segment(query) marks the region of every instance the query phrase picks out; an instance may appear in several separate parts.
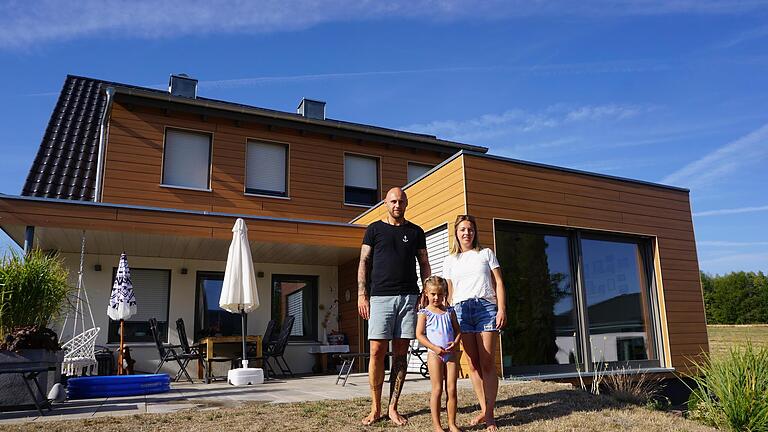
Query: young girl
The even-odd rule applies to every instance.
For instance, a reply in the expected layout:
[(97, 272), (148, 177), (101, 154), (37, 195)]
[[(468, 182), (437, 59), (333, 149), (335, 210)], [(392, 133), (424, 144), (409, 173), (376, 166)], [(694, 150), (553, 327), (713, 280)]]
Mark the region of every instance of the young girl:
[(421, 344), (429, 349), (428, 362), (428, 367), (432, 389), (430, 401), (430, 406), (433, 425), (435, 431), (443, 431), (440, 415), (444, 366), (447, 373), (447, 387), (446, 391), (448, 396), (447, 411), (449, 430), (453, 432), (461, 431), (456, 424), (457, 396), (456, 388), (458, 372), (456, 349), (461, 335), (459, 325), (453, 308), (447, 306), (446, 300), (448, 292), (447, 282), (439, 276), (431, 276), (425, 282), (424, 293), (428, 305), (419, 311), (416, 331), (417, 339)]
[(455, 221), (454, 241), (451, 248), (451, 253), (444, 261), (443, 273), (448, 284), (448, 302), (454, 305), (462, 334), (462, 345), (468, 359), (469, 375), (480, 404), (481, 411), (469, 424), (474, 425), (485, 422), (487, 431), (494, 432), (498, 430), (495, 422), (494, 411), (498, 388), (498, 381), (495, 363), (495, 354), (497, 350), (498, 333), (506, 324), (506, 307), (505, 290), (501, 270), (495, 254), (489, 249), (481, 247), (477, 236), (477, 227), (474, 217), (467, 215), (459, 215)]

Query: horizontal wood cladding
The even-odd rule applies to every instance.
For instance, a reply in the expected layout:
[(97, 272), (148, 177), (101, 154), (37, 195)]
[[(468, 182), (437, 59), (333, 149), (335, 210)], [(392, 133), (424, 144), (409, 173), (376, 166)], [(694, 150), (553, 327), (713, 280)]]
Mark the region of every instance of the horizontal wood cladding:
[[(347, 336), (350, 347), (350, 352), (354, 353), (368, 351), (363, 345), (365, 339), (361, 334), (361, 323), (357, 307), (357, 273), (359, 260), (355, 259), (338, 267), (338, 298), (339, 310), (338, 314), (339, 330)], [(347, 292), (349, 292), (349, 301), (346, 297)]]
[[(464, 156), (460, 156), (447, 163), (428, 176), (411, 185), (405, 189), (409, 201), (405, 217), (412, 222), (420, 226), (426, 231), (446, 222), (454, 220), (457, 214), (464, 213), (465, 206), (464, 185), (464, 172), (462, 162)], [(371, 211), (359, 218), (355, 223), (366, 225), (377, 220), (386, 219), (386, 206), (382, 203)]]
[(477, 217), (479, 240), (486, 245), (493, 245), (493, 218), (524, 222), (648, 236), (656, 240), (658, 249), (658, 262), (661, 278), (658, 285), (665, 316), (661, 321), (667, 325), (663, 330), (664, 338), (668, 341), (672, 367), (685, 369), (690, 365), (686, 359), (708, 349), (703, 301), (688, 192), (568, 172), (465, 154), (464, 162), (467, 190), (467, 211)]
[[(436, 165), (446, 158), (447, 154), (348, 139), (288, 129), (241, 122), (239, 126), (231, 120), (126, 104), (122, 103), (119, 95), (112, 108), (105, 166), (103, 201), (113, 203), (147, 205), (170, 208), (224, 212), (302, 219), (346, 222), (360, 214), (366, 208), (344, 204), (344, 152), (379, 157), (379, 177), (382, 194), (392, 187), (404, 185), (407, 181), (407, 162)], [(212, 135), (212, 150), (210, 191), (161, 187), (164, 133), (166, 128), (174, 128), (205, 132)], [(246, 144), (249, 139), (283, 143), (289, 147), (288, 185), (288, 199), (245, 194)]]
[[(0, 198), (0, 223), (15, 225), (68, 228), (115, 232), (127, 232), (225, 239), (232, 239), (231, 227), (234, 222), (234, 217), (213, 215), (202, 215), (146, 209), (137, 209), (52, 202), (40, 202), (6, 199)], [(364, 232), (363, 227), (333, 225), (287, 221), (255, 220), (251, 219), (246, 221), (251, 241), (273, 243), (304, 244), (348, 248), (359, 248)]]

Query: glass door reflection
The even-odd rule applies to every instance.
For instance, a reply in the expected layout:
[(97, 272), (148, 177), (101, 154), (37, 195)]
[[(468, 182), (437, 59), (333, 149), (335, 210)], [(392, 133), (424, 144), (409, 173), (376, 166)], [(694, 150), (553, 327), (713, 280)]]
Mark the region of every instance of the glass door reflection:
[(508, 324), (502, 335), (502, 353), (505, 374), (548, 373), (575, 371), (580, 357), (571, 263), (571, 255), (568, 233), (551, 230), (529, 229), (501, 221), (496, 221), (496, 241), (497, 257), (500, 263), (507, 294), (506, 299)]

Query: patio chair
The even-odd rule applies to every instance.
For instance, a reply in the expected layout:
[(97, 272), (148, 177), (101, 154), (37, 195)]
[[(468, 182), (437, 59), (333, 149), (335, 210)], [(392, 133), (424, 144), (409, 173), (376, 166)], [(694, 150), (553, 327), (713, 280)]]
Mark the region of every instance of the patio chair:
[(182, 351), (181, 355), (185, 369), (191, 360), (197, 360), (203, 368), (204, 381), (207, 385), (211, 379), (215, 379), (212, 374), (212, 364), (215, 362), (228, 362), (232, 361), (232, 357), (218, 356), (206, 356), (206, 348), (198, 344), (191, 346), (188, 341), (183, 318), (179, 318), (176, 322), (177, 331)]
[[(249, 343), (250, 347), (246, 355), (248, 360), (257, 362), (260, 361), (265, 372), (265, 377), (268, 379), (270, 375), (275, 376), (274, 370), (269, 362), (267, 357), (263, 354), (268, 352), (268, 348), (270, 344), (278, 335), (276, 332), (276, 320), (270, 320), (268, 323), (261, 341), (261, 348), (262, 356), (258, 356), (257, 344)], [(238, 368), (242, 363), (242, 357), (238, 357), (232, 360), (232, 368)]]
[[(278, 335), (277, 338), (270, 342), (267, 348), (267, 353), (265, 353), (265, 357), (270, 358), (274, 358), (277, 365), (280, 368), (282, 376), (285, 376), (287, 372), (292, 378), (294, 375), (283, 355), (295, 321), (295, 316), (291, 315), (288, 315), (283, 323), (281, 330)], [(282, 359), (283, 364), (279, 363)]]
[(157, 368), (154, 373), (157, 374), (161, 369), (164, 363), (174, 361), (178, 364), (179, 370), (174, 379), (176, 381), (180, 378), (182, 373), (185, 375), (188, 380), (192, 383), (193, 381), (186, 369), (186, 365), (183, 361), (186, 357), (175, 350), (182, 349), (181, 345), (164, 344), (160, 339), (157, 320), (154, 318), (149, 318), (149, 323), (150, 331), (157, 348), (161, 360)]
[(276, 363), (281, 373), (281, 377), (288, 375), (292, 376), (294, 375), (283, 356), (291, 332), (296, 318), (292, 315), (288, 315), (284, 321), (279, 333), (275, 334), (276, 324), (273, 324), (272, 336), (268, 342), (262, 347), (262, 356), (258, 357), (249, 357), (250, 360), (262, 361), (265, 366), (265, 371), (268, 372), (267, 377), (271, 374), (273, 376), (277, 376), (277, 371), (273, 368), (269, 362), (270, 359), (274, 359), (274, 363)]

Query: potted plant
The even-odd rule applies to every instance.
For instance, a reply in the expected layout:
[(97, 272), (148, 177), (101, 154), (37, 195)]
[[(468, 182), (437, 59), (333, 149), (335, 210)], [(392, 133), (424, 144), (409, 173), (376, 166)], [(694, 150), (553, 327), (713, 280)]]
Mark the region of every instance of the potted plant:
[[(45, 392), (57, 381), (63, 357), (56, 333), (48, 327), (61, 313), (69, 297), (73, 292), (72, 286), (68, 283), (68, 272), (58, 254), (47, 254), (39, 250), (34, 250), (25, 255), (14, 252), (0, 260), (0, 368), (17, 368), (21, 366), (54, 366), (56, 371), (53, 375), (53, 379), (48, 380), (48, 374), (42, 374), (37, 378)], [(23, 378), (17, 374), (0, 374), (0, 406), (11, 406), (32, 404), (28, 394), (24, 388)]]

